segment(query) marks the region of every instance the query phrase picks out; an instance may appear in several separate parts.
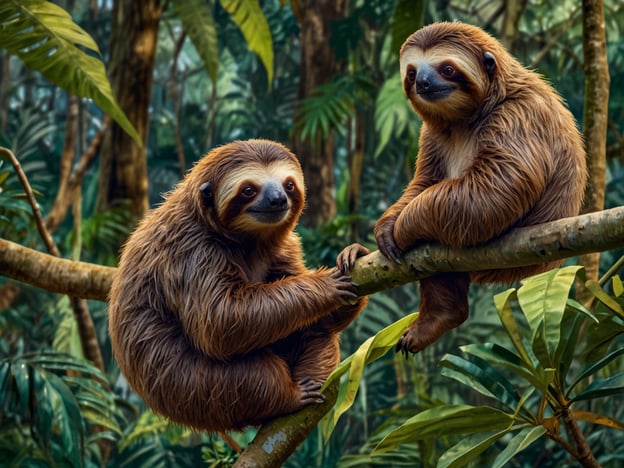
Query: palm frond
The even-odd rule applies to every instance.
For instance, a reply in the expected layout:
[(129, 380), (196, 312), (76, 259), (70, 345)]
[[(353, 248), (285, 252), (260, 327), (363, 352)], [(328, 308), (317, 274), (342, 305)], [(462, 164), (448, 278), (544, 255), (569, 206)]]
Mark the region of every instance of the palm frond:
[(272, 37), (268, 23), (263, 13), (258, 0), (220, 0), (222, 6), (231, 16), (234, 21), (239, 27), (250, 49), (257, 54), (267, 71), (268, 83), (272, 83), (273, 75), (274, 57)]
[(174, 0), (174, 10), (182, 23), (183, 29), (187, 33), (197, 52), (201, 58), (210, 77), (213, 83), (216, 84), (219, 61), (216, 26), (211, 8), (202, 0)]
[(73, 22), (69, 14), (58, 6), (45, 0), (4, 0), (0, 5), (0, 46), (21, 59), (26, 66), (39, 72), (54, 84), (78, 96), (92, 99), (101, 109), (107, 113), (130, 135), (140, 144), (140, 137), (119, 106), (114, 96), (102, 61), (84, 50), (100, 55), (98, 47), (89, 34)]

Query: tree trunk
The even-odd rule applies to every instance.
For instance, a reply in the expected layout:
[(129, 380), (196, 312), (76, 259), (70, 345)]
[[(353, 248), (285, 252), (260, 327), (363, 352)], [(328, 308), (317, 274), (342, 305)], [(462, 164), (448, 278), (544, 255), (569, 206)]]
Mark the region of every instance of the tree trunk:
[(121, 108), (125, 113), (141, 138), (144, 146), (140, 147), (115, 123), (111, 124), (103, 141), (101, 160), (97, 210), (101, 211), (109, 208), (119, 201), (126, 200), (130, 203), (129, 209), (138, 219), (148, 208), (148, 190), (146, 152), (150, 95), (157, 40), (158, 26), (162, 11), (161, 0), (115, 0), (113, 8), (113, 20), (110, 44), (110, 63), (108, 68), (112, 87)]
[[(583, 123), (589, 178), (585, 194), (585, 200), (582, 212), (587, 213), (604, 209), (604, 203), (606, 180), (606, 140), (608, 120), (608, 109), (609, 87), (610, 81), (606, 51), (606, 37), (603, 4), (600, 0), (583, 0), (582, 6), (583, 12), (583, 39), (585, 86), (585, 95)], [(598, 280), (600, 253), (594, 253), (581, 256), (580, 263), (586, 267), (587, 279)], [(583, 299), (582, 295), (578, 298)]]
[(519, 22), (527, 4), (527, 0), (516, 0), (505, 2), (505, 7), (500, 34), (500, 38), (502, 43), (509, 51), (513, 51), (515, 42), (519, 32)]
[[(308, 97), (317, 86), (330, 82), (344, 67), (344, 63), (337, 63), (331, 43), (331, 34), (332, 22), (345, 17), (348, 10), (348, 0), (293, 0), (293, 7), (298, 17), (300, 26), (301, 56), (299, 92), (298, 97), (300, 101)], [(292, 147), (301, 162), (306, 181), (307, 190), (310, 195), (307, 200), (307, 207), (300, 222), (305, 226), (314, 228), (332, 219), (335, 214), (335, 201), (334, 197), (335, 185), (333, 170), (334, 166), (334, 140), (332, 136), (324, 140), (317, 136), (312, 143), (303, 141), (299, 133), (293, 136)]]

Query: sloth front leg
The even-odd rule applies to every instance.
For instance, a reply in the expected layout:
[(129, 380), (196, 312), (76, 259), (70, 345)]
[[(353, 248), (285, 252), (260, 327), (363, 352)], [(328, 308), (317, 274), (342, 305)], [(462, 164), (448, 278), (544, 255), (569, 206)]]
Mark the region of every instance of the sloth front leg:
[(468, 302), (468, 291), (470, 283), (470, 277), (468, 273), (444, 273), (420, 280), (420, 306), (419, 315), (415, 322), (411, 325), (400, 339), (396, 350), (405, 354), (418, 352), (434, 342), (446, 332), (458, 326), (468, 318), (469, 311)]

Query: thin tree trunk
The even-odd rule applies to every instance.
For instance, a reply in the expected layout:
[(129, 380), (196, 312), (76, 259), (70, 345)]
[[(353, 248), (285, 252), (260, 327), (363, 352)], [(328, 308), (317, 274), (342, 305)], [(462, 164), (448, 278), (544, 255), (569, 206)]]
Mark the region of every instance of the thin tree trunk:
[(514, 51), (514, 45), (519, 33), (519, 22), (527, 4), (527, 0), (513, 0), (504, 2), (505, 7), (500, 35), (501, 43), (510, 51)]
[[(582, 212), (587, 213), (603, 209), (606, 183), (606, 140), (608, 121), (608, 110), (609, 88), (610, 81), (606, 51), (606, 37), (603, 4), (601, 0), (583, 0), (582, 4), (583, 14), (583, 39), (585, 86), (585, 97), (583, 121), (589, 179), (585, 194), (585, 200)], [(588, 279), (597, 280), (599, 275), (599, 266), (600, 256), (598, 252), (581, 256), (580, 263), (585, 266)], [(585, 294), (582, 289), (579, 293), (579, 299), (583, 301)]]
[[(348, 9), (348, 0), (293, 0), (293, 8), (298, 16), (300, 26), (301, 56), (299, 92), (299, 100), (309, 97), (317, 86), (330, 82), (343, 68), (343, 64), (337, 62), (331, 42), (331, 31), (333, 22), (346, 16)], [(334, 165), (334, 136), (322, 140), (318, 135), (313, 143), (303, 141), (297, 132), (293, 138), (292, 147), (300, 160), (305, 174), (308, 193), (314, 194), (307, 199), (307, 207), (301, 220), (302, 225), (314, 228), (333, 218), (335, 214), (335, 201), (334, 197), (335, 183), (333, 171)]]
[(103, 142), (101, 160), (97, 210), (102, 211), (108, 209), (118, 202), (124, 200), (129, 201), (131, 211), (138, 219), (148, 208), (148, 191), (146, 149), (148, 130), (150, 95), (157, 40), (158, 26), (162, 11), (161, 0), (115, 0), (113, 7), (113, 23), (110, 44), (110, 63), (108, 68), (112, 87), (120, 106), (138, 133), (143, 143), (142, 148), (115, 123), (111, 123)]

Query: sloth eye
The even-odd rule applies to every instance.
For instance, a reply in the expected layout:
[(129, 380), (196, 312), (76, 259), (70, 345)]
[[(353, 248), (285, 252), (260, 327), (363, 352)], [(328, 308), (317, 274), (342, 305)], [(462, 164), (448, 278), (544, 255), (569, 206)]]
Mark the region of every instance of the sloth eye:
[(250, 198), (256, 195), (257, 192), (256, 191), (254, 187), (250, 186), (247, 186), (243, 188), (240, 193), (245, 197)]
[(415, 69), (411, 68), (407, 71), (407, 78), (409, 82), (414, 82), (416, 79), (417, 73)]
[(446, 66), (444, 66), (441, 71), (441, 74), (446, 77), (450, 77), (455, 73), (455, 69), (452, 66), (448, 65)]
[(291, 181), (287, 181), (284, 186), (286, 190), (287, 191), (291, 192), (294, 191), (295, 187), (295, 184)]

